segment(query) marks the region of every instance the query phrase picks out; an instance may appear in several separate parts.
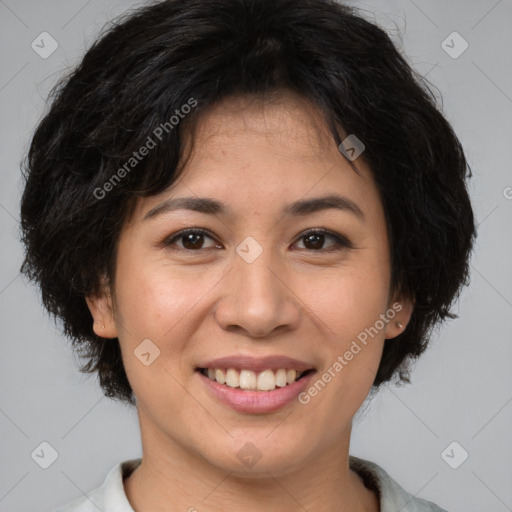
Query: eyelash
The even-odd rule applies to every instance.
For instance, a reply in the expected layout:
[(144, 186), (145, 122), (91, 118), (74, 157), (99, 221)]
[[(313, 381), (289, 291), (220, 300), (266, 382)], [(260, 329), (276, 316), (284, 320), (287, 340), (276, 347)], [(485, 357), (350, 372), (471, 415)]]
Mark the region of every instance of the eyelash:
[[(341, 235), (322, 229), (313, 228), (305, 231), (298, 236), (297, 241), (311, 235), (327, 235), (335, 240), (335, 248), (314, 250), (315, 249), (299, 249), (302, 250), (306, 250), (310, 252), (322, 253), (340, 251), (349, 248), (349, 249), (354, 247), (347, 238)], [(207, 230), (203, 228), (188, 228), (166, 238), (163, 242), (162, 245), (166, 247), (172, 245), (174, 241), (184, 237), (189, 234), (200, 234), (208, 237), (218, 243), (213, 235)], [(201, 251), (203, 249), (193, 249), (179, 248), (176, 250), (183, 250), (190, 253), (196, 253)]]

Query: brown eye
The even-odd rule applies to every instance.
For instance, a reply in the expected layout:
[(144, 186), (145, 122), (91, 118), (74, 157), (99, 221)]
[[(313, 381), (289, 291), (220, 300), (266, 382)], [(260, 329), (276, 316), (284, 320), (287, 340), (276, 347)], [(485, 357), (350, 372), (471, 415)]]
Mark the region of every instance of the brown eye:
[[(198, 228), (190, 228), (172, 235), (163, 242), (163, 246), (174, 246), (174, 248), (197, 252), (202, 249), (223, 248), (206, 229)], [(302, 234), (299, 239), (304, 245), (302, 249), (315, 252), (331, 252), (353, 247), (351, 244), (344, 236), (331, 233), (325, 230), (320, 230), (310, 230)], [(205, 239), (212, 240), (211, 246), (205, 246)], [(324, 246), (329, 239), (333, 242), (326, 249)]]
[[(319, 251), (328, 252), (335, 250), (340, 250), (351, 246), (350, 242), (343, 236), (334, 234), (324, 230), (311, 230), (302, 234), (299, 240), (303, 241), (305, 250), (306, 249), (319, 252)], [(334, 244), (326, 249), (323, 247), (326, 239), (334, 240)]]
[(318, 249), (322, 248), (323, 245), (325, 240), (325, 235), (316, 233), (312, 234), (310, 234), (303, 237), (303, 238), (306, 248), (313, 249)]
[[(205, 239), (208, 238), (214, 242), (215, 241), (208, 231), (196, 228), (192, 228), (180, 232), (177, 234), (173, 235), (164, 242), (165, 246), (176, 245), (180, 246), (176, 241), (180, 242), (181, 240), (181, 248), (192, 251), (197, 251), (204, 248)], [(205, 248), (219, 247), (216, 243), (211, 246)]]
[(187, 249), (198, 249), (202, 248), (204, 241), (204, 234), (199, 234), (189, 233), (180, 237), (183, 242), (183, 246)]

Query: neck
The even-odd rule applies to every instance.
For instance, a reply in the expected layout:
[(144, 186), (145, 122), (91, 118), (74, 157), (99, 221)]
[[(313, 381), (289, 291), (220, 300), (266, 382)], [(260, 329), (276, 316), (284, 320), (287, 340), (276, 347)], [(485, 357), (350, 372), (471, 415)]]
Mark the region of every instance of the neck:
[(143, 429), (141, 424), (143, 461), (123, 483), (127, 497), (135, 511), (157, 510), (168, 512), (179, 510), (194, 512), (212, 512), (220, 510), (242, 510), (252, 512), (264, 510), (270, 512), (314, 510), (318, 512), (380, 512), (377, 495), (365, 487), (361, 477), (349, 468), (348, 452), (350, 433), (337, 446), (328, 448), (293, 468), (271, 470), (265, 469), (257, 471), (258, 463), (246, 473), (227, 470), (212, 464), (203, 457), (169, 439), (159, 439), (156, 432)]

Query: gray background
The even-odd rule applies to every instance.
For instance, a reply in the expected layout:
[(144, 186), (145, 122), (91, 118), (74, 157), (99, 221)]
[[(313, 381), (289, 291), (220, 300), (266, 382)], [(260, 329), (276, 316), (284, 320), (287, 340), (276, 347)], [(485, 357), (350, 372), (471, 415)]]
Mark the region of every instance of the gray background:
[[(443, 99), (444, 111), (461, 140), (474, 173), (471, 188), (479, 235), (472, 263), (472, 282), (464, 291), (456, 310), (461, 318), (449, 322), (433, 337), (431, 347), (415, 368), (411, 386), (384, 388), (356, 418), (351, 453), (380, 463), (407, 491), (435, 502), (452, 512), (503, 512), (512, 510), (512, 371), (512, 349), (510, 323), (512, 316), (512, 246), (511, 227), (512, 213), (511, 130), (512, 108), (512, 4), (510, 0), (415, 0), (374, 1), (354, 3), (366, 10), (365, 16), (387, 28), (412, 65), (438, 87)], [(94, 377), (80, 375), (69, 343), (41, 308), (37, 290), (18, 274), (23, 252), (17, 238), (21, 187), (19, 163), (27, 148), (30, 134), (45, 107), (44, 99), (57, 78), (74, 64), (106, 21), (136, 4), (130, 1), (78, 0), (0, 0), (1, 54), (0, 98), (1, 120), (0, 250), (1, 386), (0, 409), (1, 454), (0, 511), (49, 511), (101, 484), (107, 472), (119, 461), (141, 455), (136, 411), (103, 397)], [(31, 47), (31, 42), (43, 31), (49, 32), (60, 46), (48, 59), (42, 59)], [(58, 452), (58, 459), (47, 469), (40, 468), (30, 455), (45, 440)], [(453, 470), (440, 455), (454, 440), (470, 454), (468, 460)], [(440, 44), (455, 30), (470, 44), (467, 50), (455, 59), (448, 55)], [(461, 48), (460, 41), (447, 39), (455, 52)], [(450, 459), (457, 462), (461, 448), (455, 448)]]

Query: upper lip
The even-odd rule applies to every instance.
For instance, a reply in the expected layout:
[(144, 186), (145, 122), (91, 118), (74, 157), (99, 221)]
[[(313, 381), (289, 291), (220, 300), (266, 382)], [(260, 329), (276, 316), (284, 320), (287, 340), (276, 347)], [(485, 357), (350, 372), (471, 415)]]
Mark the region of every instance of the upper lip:
[(282, 355), (276, 355), (257, 358), (246, 355), (235, 355), (207, 361), (198, 364), (197, 368), (208, 368), (227, 369), (231, 368), (243, 370), (251, 370), (255, 372), (260, 372), (269, 369), (275, 370), (280, 369), (294, 369), (298, 371), (304, 371), (313, 369), (312, 365), (306, 362), (302, 361)]

